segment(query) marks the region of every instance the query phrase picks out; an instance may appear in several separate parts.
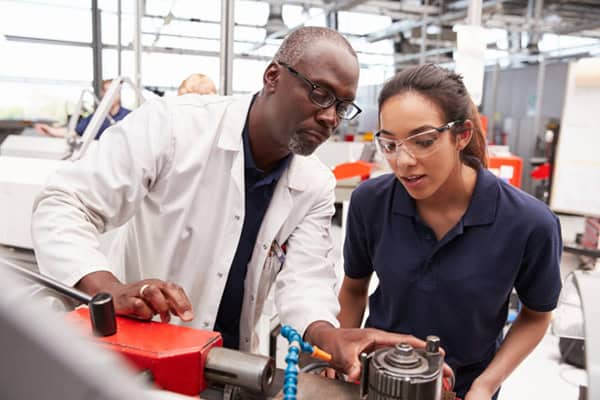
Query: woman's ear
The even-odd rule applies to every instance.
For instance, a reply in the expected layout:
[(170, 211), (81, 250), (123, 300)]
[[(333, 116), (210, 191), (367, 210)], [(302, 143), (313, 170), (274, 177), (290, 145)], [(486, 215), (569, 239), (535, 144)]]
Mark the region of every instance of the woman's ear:
[(473, 134), (474, 126), (472, 120), (466, 120), (457, 128), (456, 141), (459, 152), (466, 148), (472, 138)]
[(263, 75), (263, 83), (264, 87), (267, 92), (273, 92), (277, 86), (280, 76), (280, 68), (275, 62), (271, 62), (267, 67)]

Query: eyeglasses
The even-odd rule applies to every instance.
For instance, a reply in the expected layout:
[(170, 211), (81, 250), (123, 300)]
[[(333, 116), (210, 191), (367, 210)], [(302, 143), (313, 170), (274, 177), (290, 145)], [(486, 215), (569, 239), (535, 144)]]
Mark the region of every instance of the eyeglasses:
[(342, 119), (351, 120), (358, 116), (362, 111), (355, 103), (345, 100), (339, 98), (329, 90), (315, 83), (289, 65), (285, 63), (277, 61), (278, 64), (286, 68), (289, 72), (308, 84), (311, 88), (309, 95), (311, 101), (318, 106), (324, 109), (328, 108), (335, 104), (337, 116)]
[(381, 136), (382, 134), (394, 136), (394, 134), (385, 130), (380, 130), (375, 134), (377, 146), (381, 152), (386, 158), (391, 159), (397, 157), (402, 147), (412, 158), (421, 158), (430, 155), (440, 148), (438, 140), (440, 136), (444, 131), (452, 129), (458, 125), (462, 125), (463, 121), (454, 121), (437, 128), (433, 128), (419, 133), (402, 140), (389, 139)]

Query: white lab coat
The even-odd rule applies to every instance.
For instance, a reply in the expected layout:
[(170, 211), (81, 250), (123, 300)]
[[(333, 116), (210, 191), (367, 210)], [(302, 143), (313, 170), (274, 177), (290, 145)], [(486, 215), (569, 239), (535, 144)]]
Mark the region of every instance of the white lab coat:
[[(40, 270), (72, 286), (84, 276), (98, 270), (110, 271), (126, 282), (155, 278), (173, 281), (182, 286), (190, 298), (196, 318), (189, 325), (203, 329), (213, 328), (230, 267), (240, 238), (245, 211), (244, 192), (244, 160), (242, 132), (251, 97), (225, 97), (188, 95), (148, 102), (105, 133), (100, 141), (79, 161), (67, 164), (51, 176), (34, 207), (32, 234)], [(333, 247), (330, 235), (330, 219), (333, 213), (335, 179), (329, 170), (315, 158), (295, 155), (277, 185), (259, 231), (247, 272), (240, 328), (240, 350), (256, 351), (258, 344), (255, 328), (271, 285), (275, 281), (275, 303), (282, 322), (290, 324), (302, 333), (312, 321), (324, 320), (336, 325), (339, 308), (334, 288), (336, 279), (332, 263), (326, 258)], [(124, 226), (107, 257), (100, 248), (98, 234), (119, 226)], [(274, 242), (287, 245), (287, 254), (283, 265), (270, 249)]]

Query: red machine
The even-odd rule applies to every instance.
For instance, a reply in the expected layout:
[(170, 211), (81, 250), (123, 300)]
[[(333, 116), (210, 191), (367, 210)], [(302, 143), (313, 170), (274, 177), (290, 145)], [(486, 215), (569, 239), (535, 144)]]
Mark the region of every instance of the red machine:
[[(137, 369), (150, 372), (155, 384), (163, 389), (186, 395), (196, 396), (205, 390), (211, 383), (236, 386), (255, 393), (267, 393), (271, 388), (275, 374), (274, 361), (269, 357), (223, 348), (221, 335), (217, 332), (206, 331), (162, 323), (142, 321), (116, 316), (116, 333), (104, 336), (96, 335), (95, 339), (105, 347), (124, 356)], [(67, 314), (67, 319), (73, 323), (90, 336), (98, 332), (90, 323), (90, 313), (88, 308), (82, 307)]]
[[(208, 353), (212, 348), (222, 346), (222, 339), (219, 333), (215, 332), (198, 330), (185, 327), (153, 322), (143, 322), (128, 318), (117, 316), (117, 331), (114, 335), (95, 338), (106, 347), (125, 356), (136, 367), (141, 370), (150, 370), (157, 385), (164, 389), (187, 395), (197, 395), (207, 387), (204, 370)], [(73, 322), (88, 334), (92, 335), (89, 312), (88, 307), (82, 307), (69, 313), (67, 319)]]

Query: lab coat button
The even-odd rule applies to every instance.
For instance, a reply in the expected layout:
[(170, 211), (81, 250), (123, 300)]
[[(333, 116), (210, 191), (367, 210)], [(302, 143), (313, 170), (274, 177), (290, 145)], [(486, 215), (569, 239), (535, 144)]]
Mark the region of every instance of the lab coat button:
[(249, 343), (249, 338), (247, 337), (244, 338), (245, 343)]
[(254, 302), (254, 295), (250, 295), (250, 302)]
[(235, 215), (234, 218), (236, 220), (240, 220), (240, 215)]
[(264, 245), (262, 246), (265, 251), (267, 249), (267, 245), (266, 244), (262, 244)]
[(223, 277), (223, 273), (222, 272), (218, 272), (217, 275), (220, 279), (221, 278)]
[(207, 321), (204, 321), (203, 324), (204, 327), (208, 328), (210, 325), (211, 324)]

